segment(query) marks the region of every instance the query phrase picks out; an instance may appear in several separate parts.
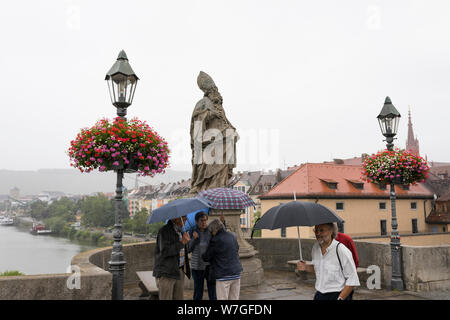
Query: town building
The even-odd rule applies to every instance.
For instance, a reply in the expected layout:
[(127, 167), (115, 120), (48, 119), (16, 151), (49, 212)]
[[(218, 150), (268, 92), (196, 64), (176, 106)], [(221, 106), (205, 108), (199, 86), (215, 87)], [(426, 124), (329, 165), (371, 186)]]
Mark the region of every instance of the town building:
[[(346, 221), (339, 227), (340, 231), (355, 236), (377, 236), (390, 234), (391, 228), (391, 214), (389, 194), (389, 187), (368, 182), (361, 180), (362, 165), (347, 165), (340, 161), (335, 161), (331, 163), (307, 163), (302, 165), (294, 172), (270, 190), (260, 196), (262, 215), (274, 206), (294, 200), (294, 193), (297, 201), (310, 201), (322, 204), (330, 209)], [(407, 186), (395, 185), (398, 228), (400, 234), (431, 232), (436, 225), (425, 221), (432, 211), (434, 195), (424, 184), (418, 184)], [(270, 230), (262, 230), (262, 237), (297, 237), (297, 227), (291, 227), (286, 229)], [(300, 227), (301, 237), (314, 238), (312, 227)]]

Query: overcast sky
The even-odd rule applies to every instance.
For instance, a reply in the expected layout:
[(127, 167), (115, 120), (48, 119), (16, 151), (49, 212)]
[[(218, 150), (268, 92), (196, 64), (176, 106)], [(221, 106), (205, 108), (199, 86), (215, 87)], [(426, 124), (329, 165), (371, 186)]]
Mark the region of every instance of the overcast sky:
[(417, 0), (371, 1), (228, 0), (126, 1), (29, 0), (6, 2), (0, 12), (1, 47), (0, 60), (2, 75), (0, 79), (2, 114), (0, 122), (2, 155), (0, 169), (35, 170), (42, 168), (70, 168), (66, 150), (81, 128), (90, 126), (103, 117), (113, 118), (117, 113), (110, 101), (104, 77), (122, 48), (126, 51), (131, 65), (140, 79), (132, 106), (128, 109), (128, 118), (136, 117), (145, 120), (167, 140), (172, 151), (171, 169), (190, 170), (191, 155), (189, 129), (192, 111), (202, 94), (195, 81), (200, 70), (211, 75), (223, 97), (226, 115), (242, 137), (237, 146), (238, 170), (282, 167), (307, 162), (320, 162), (336, 158), (347, 158), (377, 152), (385, 147), (376, 118), (387, 95), (402, 115), (396, 145), (404, 148), (407, 135), (408, 104), (410, 105), (415, 133), (419, 137), (421, 154), (435, 161), (450, 161), (450, 136), (448, 130), (450, 115), (450, 2)]

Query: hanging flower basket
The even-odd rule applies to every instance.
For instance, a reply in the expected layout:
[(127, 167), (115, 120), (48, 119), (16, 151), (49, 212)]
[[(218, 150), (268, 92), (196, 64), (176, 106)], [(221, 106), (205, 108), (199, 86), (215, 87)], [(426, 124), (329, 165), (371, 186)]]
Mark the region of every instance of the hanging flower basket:
[(404, 185), (415, 184), (419, 182), (424, 182), (428, 177), (430, 168), (425, 160), (421, 157), (411, 152), (397, 149), (393, 151), (385, 150), (366, 158), (363, 164), (362, 178), (367, 181), (382, 184), (389, 184), (392, 182)]
[(169, 150), (166, 141), (144, 122), (135, 118), (128, 121), (117, 116), (112, 123), (107, 119), (103, 119), (97, 122), (93, 127), (81, 129), (75, 140), (70, 142), (71, 146), (67, 151), (71, 161), (70, 165), (78, 169), (82, 172), (89, 172), (95, 169), (102, 171), (117, 170), (122, 169), (126, 172), (137, 172), (142, 176), (153, 176), (158, 173), (164, 173), (168, 163)]

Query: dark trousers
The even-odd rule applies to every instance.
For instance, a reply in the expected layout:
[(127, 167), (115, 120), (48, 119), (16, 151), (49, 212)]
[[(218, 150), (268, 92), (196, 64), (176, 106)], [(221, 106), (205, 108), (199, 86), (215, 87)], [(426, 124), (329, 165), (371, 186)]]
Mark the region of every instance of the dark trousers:
[(209, 279), (209, 265), (208, 267), (207, 265), (206, 270), (192, 270), (192, 274), (194, 282), (194, 293), (193, 300), (202, 300), (203, 296), (204, 284), (205, 279), (207, 280), (207, 284), (208, 294), (209, 300), (217, 300), (216, 291), (216, 282), (215, 280), (211, 281)]
[[(319, 293), (321, 292), (317, 291), (314, 297), (314, 300), (337, 300), (341, 292)], [(353, 298), (354, 289), (347, 297), (345, 300), (352, 300)]]

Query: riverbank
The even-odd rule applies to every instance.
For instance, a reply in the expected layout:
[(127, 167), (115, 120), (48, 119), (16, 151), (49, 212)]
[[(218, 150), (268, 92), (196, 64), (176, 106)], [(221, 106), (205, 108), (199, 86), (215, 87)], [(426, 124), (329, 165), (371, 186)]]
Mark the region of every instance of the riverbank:
[(48, 235), (44, 236), (31, 234), (28, 227), (21, 225), (15, 225), (13, 226), (0, 226), (0, 274), (9, 271), (18, 271), (26, 275), (32, 275), (56, 273), (66, 273), (71, 263), (73, 257), (82, 252), (88, 251), (97, 248), (97, 246), (56, 236)]
[[(105, 247), (112, 246), (114, 240), (113, 236), (113, 232), (111, 229), (93, 228), (84, 228), (64, 227), (61, 232), (50, 235), (63, 238), (78, 242), (83, 245), (92, 245), (96, 247)], [(122, 244), (128, 244), (148, 241), (153, 239), (147, 235), (135, 235), (128, 233), (123, 233), (122, 240)], [(27, 216), (17, 216), (14, 218), (15, 224), (20, 230), (28, 231), (34, 222), (32, 218)]]

